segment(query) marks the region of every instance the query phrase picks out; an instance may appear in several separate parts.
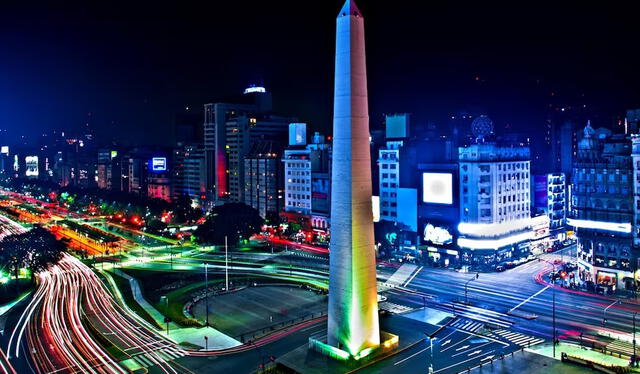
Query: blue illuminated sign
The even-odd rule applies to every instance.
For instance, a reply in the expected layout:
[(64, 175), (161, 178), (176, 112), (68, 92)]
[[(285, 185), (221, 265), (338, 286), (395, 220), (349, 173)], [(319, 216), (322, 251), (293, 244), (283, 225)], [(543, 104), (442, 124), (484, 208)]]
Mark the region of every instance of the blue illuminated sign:
[(166, 171), (167, 169), (167, 161), (166, 157), (153, 157), (150, 163), (151, 165), (151, 170), (155, 172), (159, 172)]

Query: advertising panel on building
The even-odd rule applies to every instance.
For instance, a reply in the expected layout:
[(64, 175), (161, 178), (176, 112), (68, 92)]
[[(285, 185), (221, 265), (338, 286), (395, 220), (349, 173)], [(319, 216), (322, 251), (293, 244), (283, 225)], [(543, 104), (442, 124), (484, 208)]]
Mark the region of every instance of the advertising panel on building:
[(167, 170), (167, 158), (165, 157), (155, 157), (150, 160), (151, 167), (150, 169), (154, 172), (163, 172)]
[(423, 202), (428, 203), (449, 205), (453, 204), (453, 177), (451, 173), (430, 173), (423, 173)]
[(36, 178), (39, 174), (38, 163), (38, 156), (26, 156), (25, 159), (25, 175), (28, 177), (32, 176)]

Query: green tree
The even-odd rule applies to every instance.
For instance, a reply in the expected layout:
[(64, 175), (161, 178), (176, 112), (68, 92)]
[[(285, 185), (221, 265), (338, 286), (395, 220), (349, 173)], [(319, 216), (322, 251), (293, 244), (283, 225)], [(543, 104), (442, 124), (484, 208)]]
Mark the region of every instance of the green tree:
[(158, 219), (152, 219), (146, 226), (147, 232), (154, 234), (160, 234), (167, 228), (167, 224)]
[(55, 236), (42, 227), (36, 226), (35, 228), (25, 233), (8, 236), (0, 243), (0, 250), (3, 254), (0, 261), (7, 261), (3, 264), (8, 268), (17, 280), (20, 268), (28, 268), (31, 272), (33, 281), (35, 274), (43, 271), (60, 260), (66, 250), (66, 246), (63, 242), (56, 240)]
[(379, 221), (374, 224), (375, 239), (376, 244), (380, 244), (379, 251), (381, 256), (385, 256), (388, 255), (396, 249), (397, 249), (397, 243), (401, 229), (395, 222), (384, 220)]
[(241, 203), (231, 203), (220, 206), (214, 208), (209, 216), (203, 224), (199, 226), (195, 232), (197, 238), (200, 243), (222, 245), (226, 235), (228, 238), (228, 242), (233, 246), (243, 239), (247, 239), (260, 231), (264, 222), (256, 209)]

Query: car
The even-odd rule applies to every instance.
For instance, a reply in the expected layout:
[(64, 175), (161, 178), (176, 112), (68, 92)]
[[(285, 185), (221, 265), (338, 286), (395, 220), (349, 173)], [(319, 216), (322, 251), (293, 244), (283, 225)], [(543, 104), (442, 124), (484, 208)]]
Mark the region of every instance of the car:
[(506, 267), (503, 265), (498, 265), (497, 267), (496, 265), (495, 271), (498, 272), (502, 272), (506, 270)]
[(513, 261), (510, 261), (505, 264), (506, 269), (511, 269), (515, 268), (517, 264)]
[(545, 251), (545, 252), (550, 253), (554, 251), (554, 248), (552, 247), (548, 247)]

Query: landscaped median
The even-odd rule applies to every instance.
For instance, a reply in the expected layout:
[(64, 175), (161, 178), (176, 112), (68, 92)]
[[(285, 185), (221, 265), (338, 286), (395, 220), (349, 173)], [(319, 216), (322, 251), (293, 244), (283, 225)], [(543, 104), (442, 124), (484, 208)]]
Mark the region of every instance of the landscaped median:
[[(236, 276), (230, 278), (231, 292), (224, 291), (224, 279), (213, 273), (208, 282), (209, 326), (205, 326), (204, 300), (205, 282), (200, 280), (202, 274), (194, 273), (164, 272), (151, 270), (129, 269), (113, 269), (108, 272), (102, 272), (106, 281), (121, 304), (152, 326), (159, 333), (193, 351), (205, 349), (212, 354), (238, 348), (244, 344), (251, 344), (269, 337), (277, 337), (288, 333), (292, 327), (318, 320), (326, 309), (320, 303), (313, 311), (310, 305), (300, 305), (294, 301), (301, 300), (300, 293), (311, 292), (326, 302), (326, 284), (314, 284), (318, 281), (297, 279), (291, 276), (269, 275)], [(193, 305), (198, 311), (195, 319), (191, 313)], [(243, 324), (229, 323), (239, 317)], [(168, 331), (165, 317), (169, 317)]]

